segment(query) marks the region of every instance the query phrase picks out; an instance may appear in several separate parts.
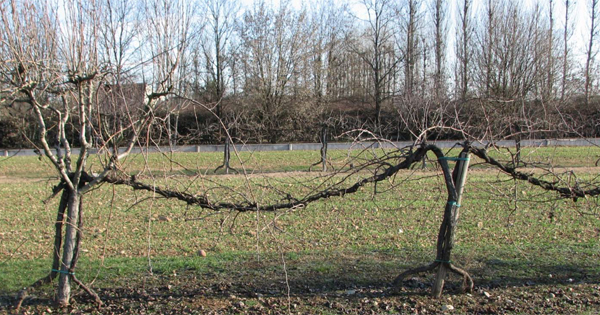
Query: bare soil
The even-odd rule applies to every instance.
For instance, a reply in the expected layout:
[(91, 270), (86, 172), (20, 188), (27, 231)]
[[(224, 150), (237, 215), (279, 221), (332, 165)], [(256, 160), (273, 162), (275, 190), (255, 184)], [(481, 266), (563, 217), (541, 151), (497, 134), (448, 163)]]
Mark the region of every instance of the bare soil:
[[(442, 299), (430, 298), (430, 277), (412, 278), (405, 282), (400, 294), (390, 294), (388, 283), (376, 276), (370, 281), (354, 281), (347, 276), (350, 271), (341, 269), (326, 277), (321, 273), (309, 273), (302, 276), (289, 279), (289, 290), (284, 278), (251, 277), (242, 271), (237, 274), (200, 274), (192, 270), (171, 274), (154, 275), (130, 280), (128, 284), (117, 287), (102, 288), (97, 290), (105, 305), (99, 308), (94, 305), (92, 300), (83, 292), (75, 293), (71, 307), (58, 309), (52, 305), (51, 291), (43, 290), (26, 299), (21, 310), (22, 314), (66, 313), (75, 314), (322, 314), (570, 314), (600, 314), (600, 286), (597, 275), (575, 280), (562, 277), (541, 280), (503, 279), (491, 281), (479, 280), (473, 294), (463, 294), (460, 289), (460, 281), (449, 281)], [(15, 296), (0, 296), (0, 312), (14, 312)]]

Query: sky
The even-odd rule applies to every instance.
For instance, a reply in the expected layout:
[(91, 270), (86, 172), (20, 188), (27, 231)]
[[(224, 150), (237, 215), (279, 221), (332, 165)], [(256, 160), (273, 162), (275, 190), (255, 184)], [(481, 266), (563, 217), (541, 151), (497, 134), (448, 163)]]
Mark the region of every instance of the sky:
[[(592, 0), (569, 0), (574, 7), (570, 19), (573, 24), (573, 33), (570, 39), (573, 53), (578, 58), (585, 54), (585, 44), (589, 35), (589, 21), (590, 17), (589, 13), (588, 4)], [(565, 0), (554, 0), (555, 12), (554, 10), (555, 28), (556, 34), (562, 38), (562, 30), (564, 27), (564, 4)], [(340, 0), (338, 1), (348, 3), (354, 15), (360, 18), (367, 18), (360, 0)], [(448, 31), (454, 33), (453, 25), (453, 21), (457, 15), (457, 0), (447, 0), (449, 7), (449, 27)], [(512, 0), (515, 1), (523, 1), (526, 7), (531, 8), (538, 1), (546, 9), (550, 0)], [(473, 11), (476, 12), (482, 8), (488, 0), (473, 0)], [(308, 2), (303, 0), (288, 0), (294, 8), (300, 9), (303, 3)], [(241, 0), (242, 6), (250, 8), (256, 0)], [(277, 7), (282, 0), (264, 0), (272, 4)], [(547, 10), (543, 10), (543, 14), (547, 14)], [(398, 2), (403, 0), (394, 0)]]

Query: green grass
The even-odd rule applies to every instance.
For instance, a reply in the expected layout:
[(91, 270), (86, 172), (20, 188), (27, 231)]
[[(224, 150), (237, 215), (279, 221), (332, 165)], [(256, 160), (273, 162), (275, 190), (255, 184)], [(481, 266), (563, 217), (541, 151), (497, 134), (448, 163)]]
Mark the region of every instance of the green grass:
[[(206, 174), (214, 174), (214, 170), (222, 164), (223, 156), (221, 152), (195, 153), (134, 154), (122, 161), (121, 168), (129, 173), (136, 173), (141, 170), (150, 170), (155, 174), (187, 175)], [(230, 166), (241, 172), (244, 170), (248, 173), (308, 171), (309, 166), (321, 160), (319, 151), (276, 151), (272, 152), (240, 152), (238, 156), (232, 151)], [(594, 147), (551, 147), (547, 148), (522, 148), (522, 160), (529, 165), (536, 165), (560, 167), (572, 167), (593, 166), (600, 157), (600, 148)], [(37, 179), (57, 176), (50, 162), (46, 158), (30, 157), (0, 157), (0, 176)], [(376, 149), (372, 150), (330, 150), (328, 154), (334, 169), (347, 168), (349, 163), (357, 164), (376, 155), (379, 156), (391, 150)], [(88, 168), (92, 171), (99, 171), (105, 162), (103, 155), (91, 155), (88, 162)], [(490, 150), (491, 156), (504, 160), (510, 160), (515, 149)], [(444, 150), (449, 156), (457, 155), (460, 150)], [(430, 153), (428, 158), (435, 160), (434, 154)], [(320, 170), (320, 165), (312, 167), (316, 171)], [(475, 159), (472, 163), (476, 164), (481, 161)], [(222, 168), (217, 174), (223, 174)]]
[[(170, 200), (152, 198), (152, 194), (104, 185), (85, 197), (85, 221), (82, 259), (78, 271), (85, 283), (95, 280), (95, 286), (104, 287), (118, 286), (147, 275), (150, 268), (158, 276), (192, 272), (200, 276), (237, 275), (243, 279), (281, 280), (282, 252), (291, 278), (301, 282), (303, 274), (313, 274), (325, 279), (331, 276), (361, 284), (391, 280), (399, 271), (434, 260), (435, 242), (446, 197), (445, 189), (438, 173), (431, 169), (427, 171), (403, 171), (392, 181), (379, 184), (377, 190), (384, 193), (374, 195), (373, 185), (345, 198), (333, 198), (298, 209), (273, 213), (216, 213)], [(463, 199), (453, 260), (471, 272), (478, 281), (490, 282), (499, 279), (546, 279), (549, 273), (577, 279), (600, 271), (598, 200), (555, 200), (555, 196), (523, 183), (515, 183), (494, 171), (477, 171), (470, 174)], [(0, 174), (14, 179), (0, 184), (0, 293), (14, 292), (41, 277), (49, 270), (57, 198), (43, 205), (56, 180), (31, 180), (53, 176), (46, 162), (26, 157), (0, 161)], [(316, 173), (294, 173), (250, 177), (248, 183), (243, 176), (156, 177), (159, 184), (185, 188), (191, 193), (209, 188), (213, 200), (234, 201), (255, 198), (263, 204), (278, 201), (279, 191), (265, 188), (267, 184), (297, 196), (309, 193), (319, 180)], [(306, 170), (318, 157), (318, 152), (261, 152), (245, 156), (248, 169), (270, 172)], [(589, 166), (597, 149), (583, 148), (555, 149), (539, 149), (528, 155), (528, 159), (542, 162), (551, 160), (565, 167)], [(176, 162), (201, 174), (220, 165), (220, 154), (175, 154)], [(154, 168), (170, 165), (169, 161), (157, 155), (150, 155), (149, 164)], [(126, 162), (130, 171), (143, 166), (142, 156), (137, 156)], [(584, 169), (584, 176), (595, 177), (598, 168)], [(337, 162), (344, 160), (346, 152), (336, 152)], [(200, 249), (207, 251), (207, 258), (197, 256)], [(233, 194), (222, 185), (234, 188), (240, 195)], [(368, 174), (358, 174), (351, 177), (350, 182)], [(511, 200), (516, 195), (519, 201)]]

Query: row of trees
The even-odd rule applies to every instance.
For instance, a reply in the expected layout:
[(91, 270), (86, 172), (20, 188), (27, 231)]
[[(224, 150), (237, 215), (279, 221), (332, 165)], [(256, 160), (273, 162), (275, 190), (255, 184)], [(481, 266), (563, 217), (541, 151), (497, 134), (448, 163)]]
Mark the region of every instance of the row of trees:
[[(243, 9), (238, 0), (201, 0), (197, 3), (150, 0), (131, 1), (103, 0), (88, 4), (75, 1), (50, 5), (35, 1), (3, 1), (5, 31), (14, 33), (2, 38), (2, 98), (18, 104), (10, 88), (40, 69), (40, 64), (30, 65), (12, 57), (11, 45), (28, 40), (42, 51), (36, 62), (71, 62), (64, 58), (81, 58), (93, 53), (92, 69), (83, 69), (78, 64), (68, 65), (88, 74), (97, 74), (89, 97), (113, 107), (115, 102), (97, 98), (100, 86), (118, 86), (117, 91), (128, 90), (128, 86), (144, 83), (152, 90), (169, 91), (163, 126), (157, 128), (163, 139), (178, 142), (222, 142), (221, 126), (215, 124), (215, 116), (224, 119), (240, 138), (250, 141), (316, 141), (320, 124), (327, 123), (338, 131), (366, 126), (386, 137), (407, 138), (419, 130), (443, 121), (452, 124), (468, 122), (480, 131), (489, 132), (489, 121), (511, 122), (494, 131), (494, 136), (505, 136), (529, 128), (549, 129), (535, 123), (540, 120), (564, 127), (560, 136), (571, 135), (575, 124), (580, 135), (594, 136), (598, 135), (597, 92), (598, 0), (587, 1), (589, 15), (575, 17), (573, 0), (536, 1), (531, 4), (507, 0), (475, 3), (471, 0), (366, 0), (353, 4), (330, 0), (310, 2), (297, 9), (285, 0), (278, 6), (260, 0)], [(1, 146), (27, 145), (22, 135), (36, 142), (35, 128), (21, 119), (22, 106), (14, 106), (9, 110), (3, 107), (1, 128), (6, 130)], [(44, 73), (44, 82), (58, 84), (74, 72), (68, 67), (55, 67), (51, 73)], [(575, 18), (587, 20), (589, 25), (585, 46), (573, 39)], [(144, 104), (143, 99), (124, 99), (117, 93), (111, 93), (120, 100), (118, 106)], [(121, 108), (105, 114), (115, 121), (122, 121)], [(78, 18), (73, 6), (86, 12), (88, 21), (71, 21)], [(76, 47), (67, 47), (74, 39), (86, 44), (73, 56)], [(33, 18), (31, 29), (21, 29), (18, 24)], [(48, 40), (59, 35), (67, 38), (58, 45)], [(48, 33), (32, 37), (27, 34), (43, 30)], [(22, 133), (7, 132), (20, 126)], [(59, 90), (44, 90), (57, 96)]]
[[(449, 130), (463, 140), (502, 136), (520, 137), (537, 131), (549, 133), (578, 132), (583, 119), (571, 119), (561, 108), (583, 91), (585, 109), (592, 103), (595, 26), (593, 22), (584, 76), (577, 75), (567, 53), (562, 64), (557, 60), (554, 25), (542, 17), (542, 6), (527, 10), (515, 2), (487, 2), (487, 20), (476, 19), (470, 1), (462, 1), (463, 22), (456, 48), (463, 49), (454, 62), (447, 57), (449, 2), (409, 1), (400, 6), (384, 0), (362, 2), (367, 18), (354, 17), (346, 7), (331, 1), (296, 11), (286, 2), (276, 8), (260, 1), (242, 13), (235, 1), (207, 0), (201, 5), (183, 0), (62, 0), (57, 2), (37, 0), (0, 0), (0, 103), (2, 111), (36, 127), (23, 129), (27, 139), (50, 161), (60, 179), (52, 194), (61, 196), (56, 218), (52, 270), (34, 286), (58, 279), (57, 303), (69, 305), (73, 281), (94, 295), (75, 275), (83, 232), (84, 197), (103, 183), (128, 186), (212, 210), (271, 211), (303, 206), (311, 202), (355, 192), (362, 187), (386, 179), (420, 161), (432, 150), (444, 161), (441, 149), (421, 144), (352, 167), (354, 173), (371, 170), (374, 174), (347, 186), (349, 175), (331, 185), (319, 185), (311, 195), (294, 197), (281, 191), (283, 203), (261, 206), (248, 180), (249, 197), (242, 193), (240, 204), (212, 200), (207, 190), (191, 193), (158, 186), (161, 181), (143, 182), (148, 168), (133, 176), (122, 164), (135, 145), (143, 148), (180, 138), (179, 116), (187, 111), (195, 114), (189, 117), (214, 134), (230, 135), (234, 132), (246, 139), (277, 141), (291, 130), (309, 130), (311, 125), (326, 124), (335, 108), (343, 115), (332, 124), (343, 129), (365, 125), (380, 135), (394, 130), (425, 140), (428, 133)], [(482, 159), (511, 176), (573, 198), (599, 195), (599, 189), (581, 190), (531, 178), (480, 154)], [(456, 188), (446, 163), (442, 164), (449, 191), (447, 213), (456, 212)], [(89, 151), (109, 147), (94, 157), (94, 173), (88, 167)], [(450, 68), (455, 67), (461, 84), (450, 81)], [(355, 118), (348, 118), (352, 104), (359, 110)], [(565, 69), (564, 89), (559, 83), (560, 69)], [(443, 229), (451, 240), (452, 223)], [(478, 153), (467, 142), (465, 152)], [(219, 124), (212, 129), (208, 114)], [(583, 88), (573, 78), (585, 78)], [(72, 147), (78, 146), (82, 149), (74, 155)], [(442, 258), (449, 267), (449, 253)], [(459, 86), (461, 93), (451, 92)]]

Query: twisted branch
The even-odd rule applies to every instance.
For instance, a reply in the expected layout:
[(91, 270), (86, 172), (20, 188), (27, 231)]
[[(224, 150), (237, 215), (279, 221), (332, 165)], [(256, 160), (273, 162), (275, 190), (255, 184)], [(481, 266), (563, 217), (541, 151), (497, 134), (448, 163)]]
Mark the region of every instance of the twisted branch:
[[(260, 206), (260, 210), (269, 212), (303, 206), (316, 201), (333, 197), (340, 197), (357, 192), (362, 187), (368, 184), (382, 181), (392, 176), (402, 169), (409, 169), (411, 165), (423, 159), (428, 151), (433, 150), (440, 150), (436, 146), (430, 145), (421, 146), (406, 155), (403, 161), (395, 165), (391, 165), (380, 172), (356, 182), (352, 185), (345, 188), (336, 188), (328, 189), (312, 194), (300, 199), (292, 199), (288, 202)], [(172, 190), (144, 183), (132, 177), (126, 179), (109, 176), (104, 179), (104, 182), (117, 185), (125, 185), (137, 190), (142, 190), (149, 191), (168, 199), (175, 199), (186, 202), (189, 205), (199, 206), (203, 208), (216, 211), (227, 210), (242, 212), (257, 211), (259, 206), (255, 203), (248, 202), (242, 203), (218, 202), (211, 202), (207, 196), (199, 196), (184, 192)]]
[(595, 187), (591, 189), (583, 189), (579, 187), (564, 187), (559, 186), (557, 182), (551, 182), (536, 177), (532, 174), (528, 174), (523, 172), (517, 171), (516, 168), (509, 165), (505, 165), (493, 158), (489, 156), (487, 150), (480, 148), (471, 148), (470, 152), (486, 162), (486, 163), (495, 167), (515, 179), (525, 181), (535, 186), (537, 186), (547, 191), (553, 191), (558, 193), (561, 198), (572, 199), (577, 202), (577, 198), (584, 198), (587, 196), (596, 196), (600, 195), (600, 187)]

